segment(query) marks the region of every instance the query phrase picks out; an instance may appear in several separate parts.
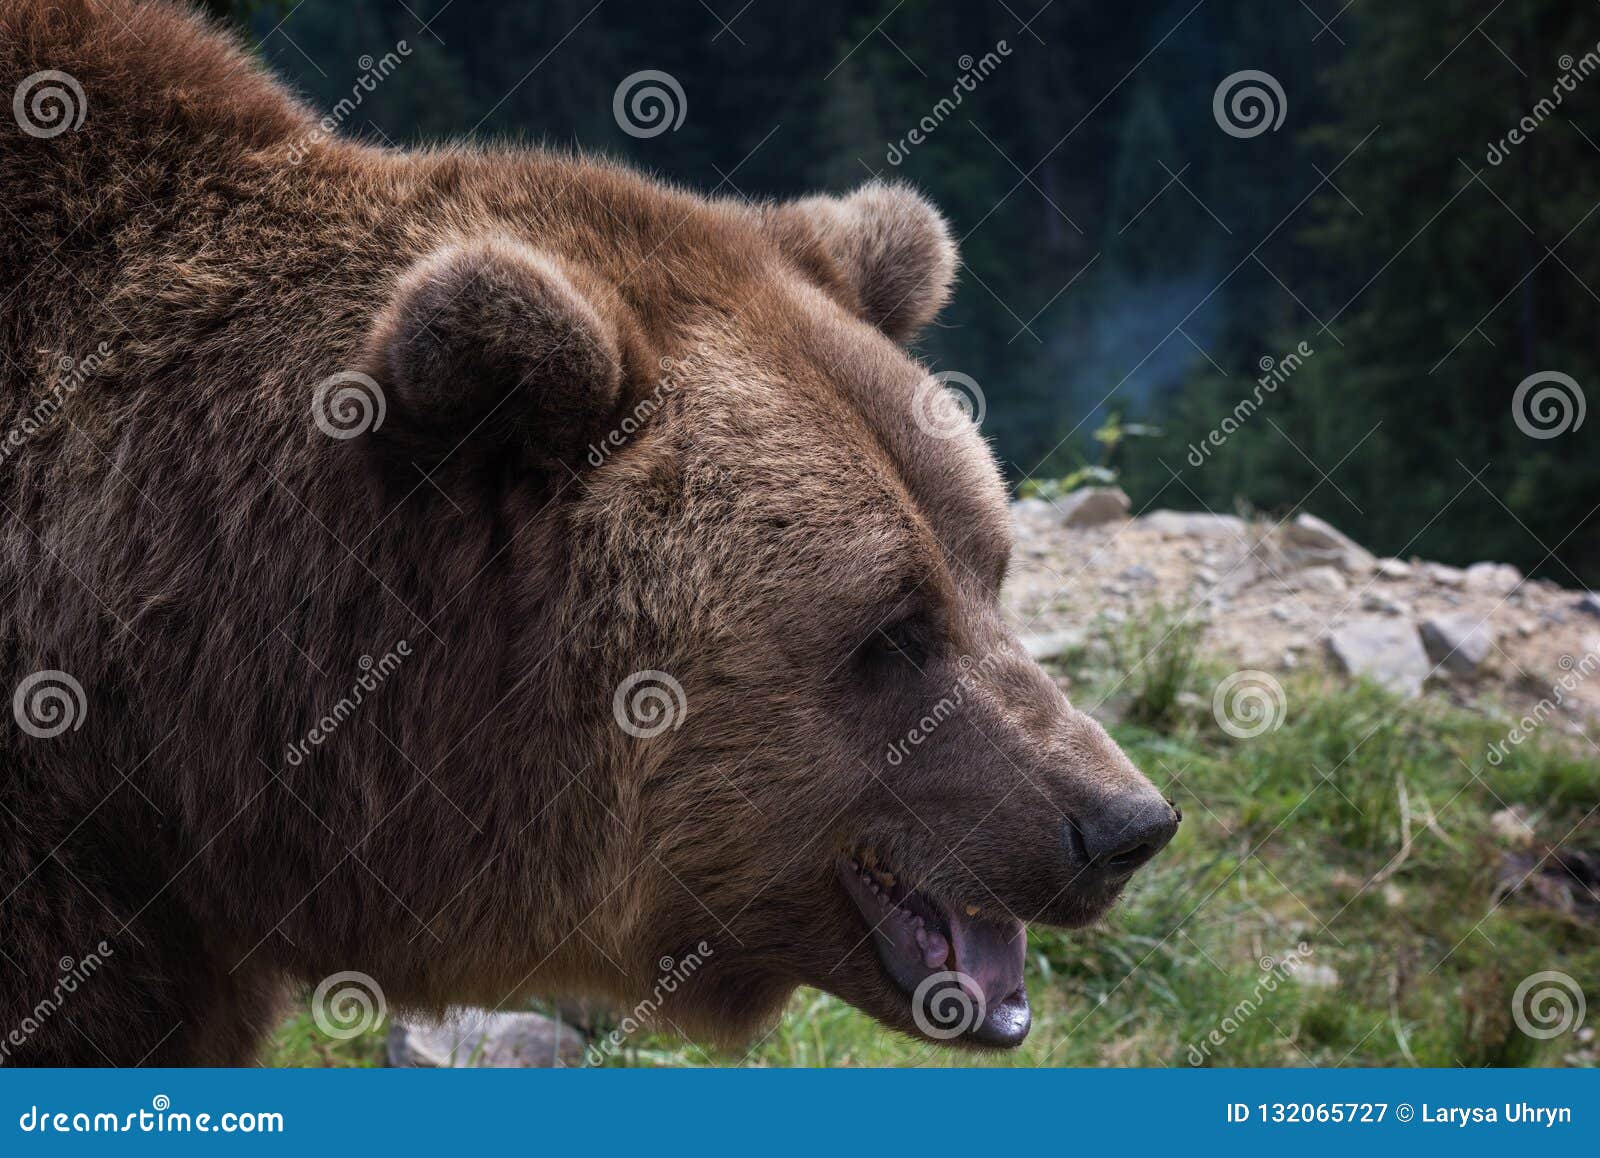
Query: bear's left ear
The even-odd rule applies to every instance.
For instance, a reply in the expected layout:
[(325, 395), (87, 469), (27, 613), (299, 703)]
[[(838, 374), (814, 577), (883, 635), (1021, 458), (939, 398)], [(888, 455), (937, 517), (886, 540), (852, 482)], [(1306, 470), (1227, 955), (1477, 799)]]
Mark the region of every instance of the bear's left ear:
[(620, 393), (622, 365), (616, 332), (580, 287), (583, 272), (519, 242), (494, 237), (450, 245), (417, 262), (401, 276), (390, 302), (378, 317), (368, 341), (366, 363), (388, 397), (388, 422), (374, 434), (403, 444), (407, 453), (446, 453), (466, 439), (478, 444), (513, 443), (544, 462), (569, 461), (614, 410)]
[(770, 211), (769, 222), (780, 244), (791, 257), (846, 299), (846, 304), (897, 342), (907, 342), (935, 317), (951, 295), (957, 263), (957, 247), (945, 218), (934, 206), (908, 185), (872, 181), (846, 197), (818, 196), (779, 206)]

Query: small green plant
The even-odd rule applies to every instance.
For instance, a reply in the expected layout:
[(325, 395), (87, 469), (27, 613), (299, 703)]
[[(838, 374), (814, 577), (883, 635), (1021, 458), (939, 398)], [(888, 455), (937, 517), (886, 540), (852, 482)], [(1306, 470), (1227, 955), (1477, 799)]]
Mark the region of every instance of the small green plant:
[(1198, 647), (1206, 625), (1192, 609), (1182, 610), (1156, 605), (1108, 631), (1106, 637), (1113, 668), (1119, 682), (1118, 697), (1127, 696), (1121, 714), (1130, 723), (1158, 729), (1173, 727), (1182, 715), (1181, 693), (1191, 690), (1198, 672)]
[(1123, 423), (1118, 412), (1111, 412), (1092, 436), (1101, 448), (1098, 462), (1083, 464), (1062, 477), (1025, 480), (1018, 488), (1019, 497), (1037, 497), (1052, 501), (1086, 485), (1109, 485), (1116, 482), (1120, 473), (1116, 464), (1122, 444), (1129, 438), (1158, 436), (1162, 433), (1158, 427), (1137, 423)]

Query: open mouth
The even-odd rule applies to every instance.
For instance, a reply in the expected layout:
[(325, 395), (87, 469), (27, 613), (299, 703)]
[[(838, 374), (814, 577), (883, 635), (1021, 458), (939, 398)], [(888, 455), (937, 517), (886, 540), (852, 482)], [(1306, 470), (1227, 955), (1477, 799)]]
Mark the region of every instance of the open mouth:
[(972, 1043), (1003, 1047), (1019, 1045), (1029, 1031), (1031, 1017), (1023, 975), (1027, 933), (1021, 921), (1009, 916), (994, 916), (975, 904), (948, 903), (911, 884), (904, 875), (879, 861), (870, 850), (839, 858), (837, 868), (841, 882), (868, 925), (882, 966), (910, 1001), (912, 1020), (926, 1037), (947, 1041), (959, 1038)]

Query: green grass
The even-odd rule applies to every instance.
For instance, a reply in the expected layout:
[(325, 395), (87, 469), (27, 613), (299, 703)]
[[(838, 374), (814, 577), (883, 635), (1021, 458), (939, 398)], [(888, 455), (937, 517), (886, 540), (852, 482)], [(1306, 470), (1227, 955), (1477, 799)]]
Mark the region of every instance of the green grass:
[[(1137, 763), (1183, 808), (1186, 820), (1172, 846), (1147, 869), (1103, 928), (1080, 933), (1031, 932), (1028, 976), (1035, 1026), (1023, 1048), (1006, 1054), (961, 1054), (894, 1035), (842, 1003), (807, 989), (798, 993), (782, 1023), (749, 1050), (711, 1054), (672, 1037), (639, 1035), (608, 1065), (980, 1065), (1228, 1065), (1593, 1065), (1596, 1051), (1569, 1032), (1547, 1042), (1528, 1037), (1512, 1021), (1512, 994), (1520, 980), (1542, 970), (1562, 970), (1587, 988), (1590, 1006), (1600, 1005), (1600, 940), (1593, 922), (1538, 906), (1522, 893), (1497, 902), (1496, 869), (1506, 849), (1491, 830), (1490, 815), (1511, 804), (1528, 806), (1543, 840), (1561, 841), (1600, 800), (1596, 761), (1552, 734), (1517, 746), (1498, 768), (1485, 760), (1488, 744), (1504, 736), (1505, 724), (1431, 700), (1403, 704), (1369, 685), (1347, 686), (1308, 674), (1284, 683), (1287, 709), (1281, 727), (1246, 741), (1228, 736), (1211, 715), (1212, 690), (1227, 671), (1197, 657), (1191, 633), (1153, 615), (1142, 631), (1116, 631), (1069, 658), (1075, 700), (1084, 707), (1103, 702), (1121, 721), (1112, 730)], [(378, 1036), (330, 1043), (302, 1016), (281, 1029), (266, 1060), (277, 1065), (381, 1065)], [(1304, 941), (1310, 964), (1263, 991), (1273, 966)], [(1600, 827), (1591, 816), (1570, 841), (1600, 844)]]

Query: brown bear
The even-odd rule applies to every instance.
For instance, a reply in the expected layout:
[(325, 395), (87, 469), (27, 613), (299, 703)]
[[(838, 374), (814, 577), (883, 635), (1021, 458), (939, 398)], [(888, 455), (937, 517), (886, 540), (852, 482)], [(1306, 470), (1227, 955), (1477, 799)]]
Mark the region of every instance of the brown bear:
[(797, 985), (818, 986), (904, 1032), (979, 1046), (1015, 1045), (1028, 1030), (1023, 923), (1077, 926), (1096, 919), (1176, 828), (1177, 812), (1023, 652), (997, 603), (1012, 539), (1003, 481), (976, 427), (904, 347), (949, 296), (957, 258), (944, 220), (904, 186), (770, 205), (698, 196), (597, 160), (512, 149), (383, 150), (333, 135), (226, 36), (177, 6), (128, 0), (9, 0), (0, 11), (0, 91), (14, 96), (0, 139), (0, 454), (0, 686), (10, 698), (0, 756), (0, 1060), (18, 1064), (247, 1064), (290, 993), (363, 974), (391, 1008), (439, 1009), (580, 993), (626, 1007), (680, 969), (658, 1018), (692, 1035), (732, 1042), (772, 1023)]

